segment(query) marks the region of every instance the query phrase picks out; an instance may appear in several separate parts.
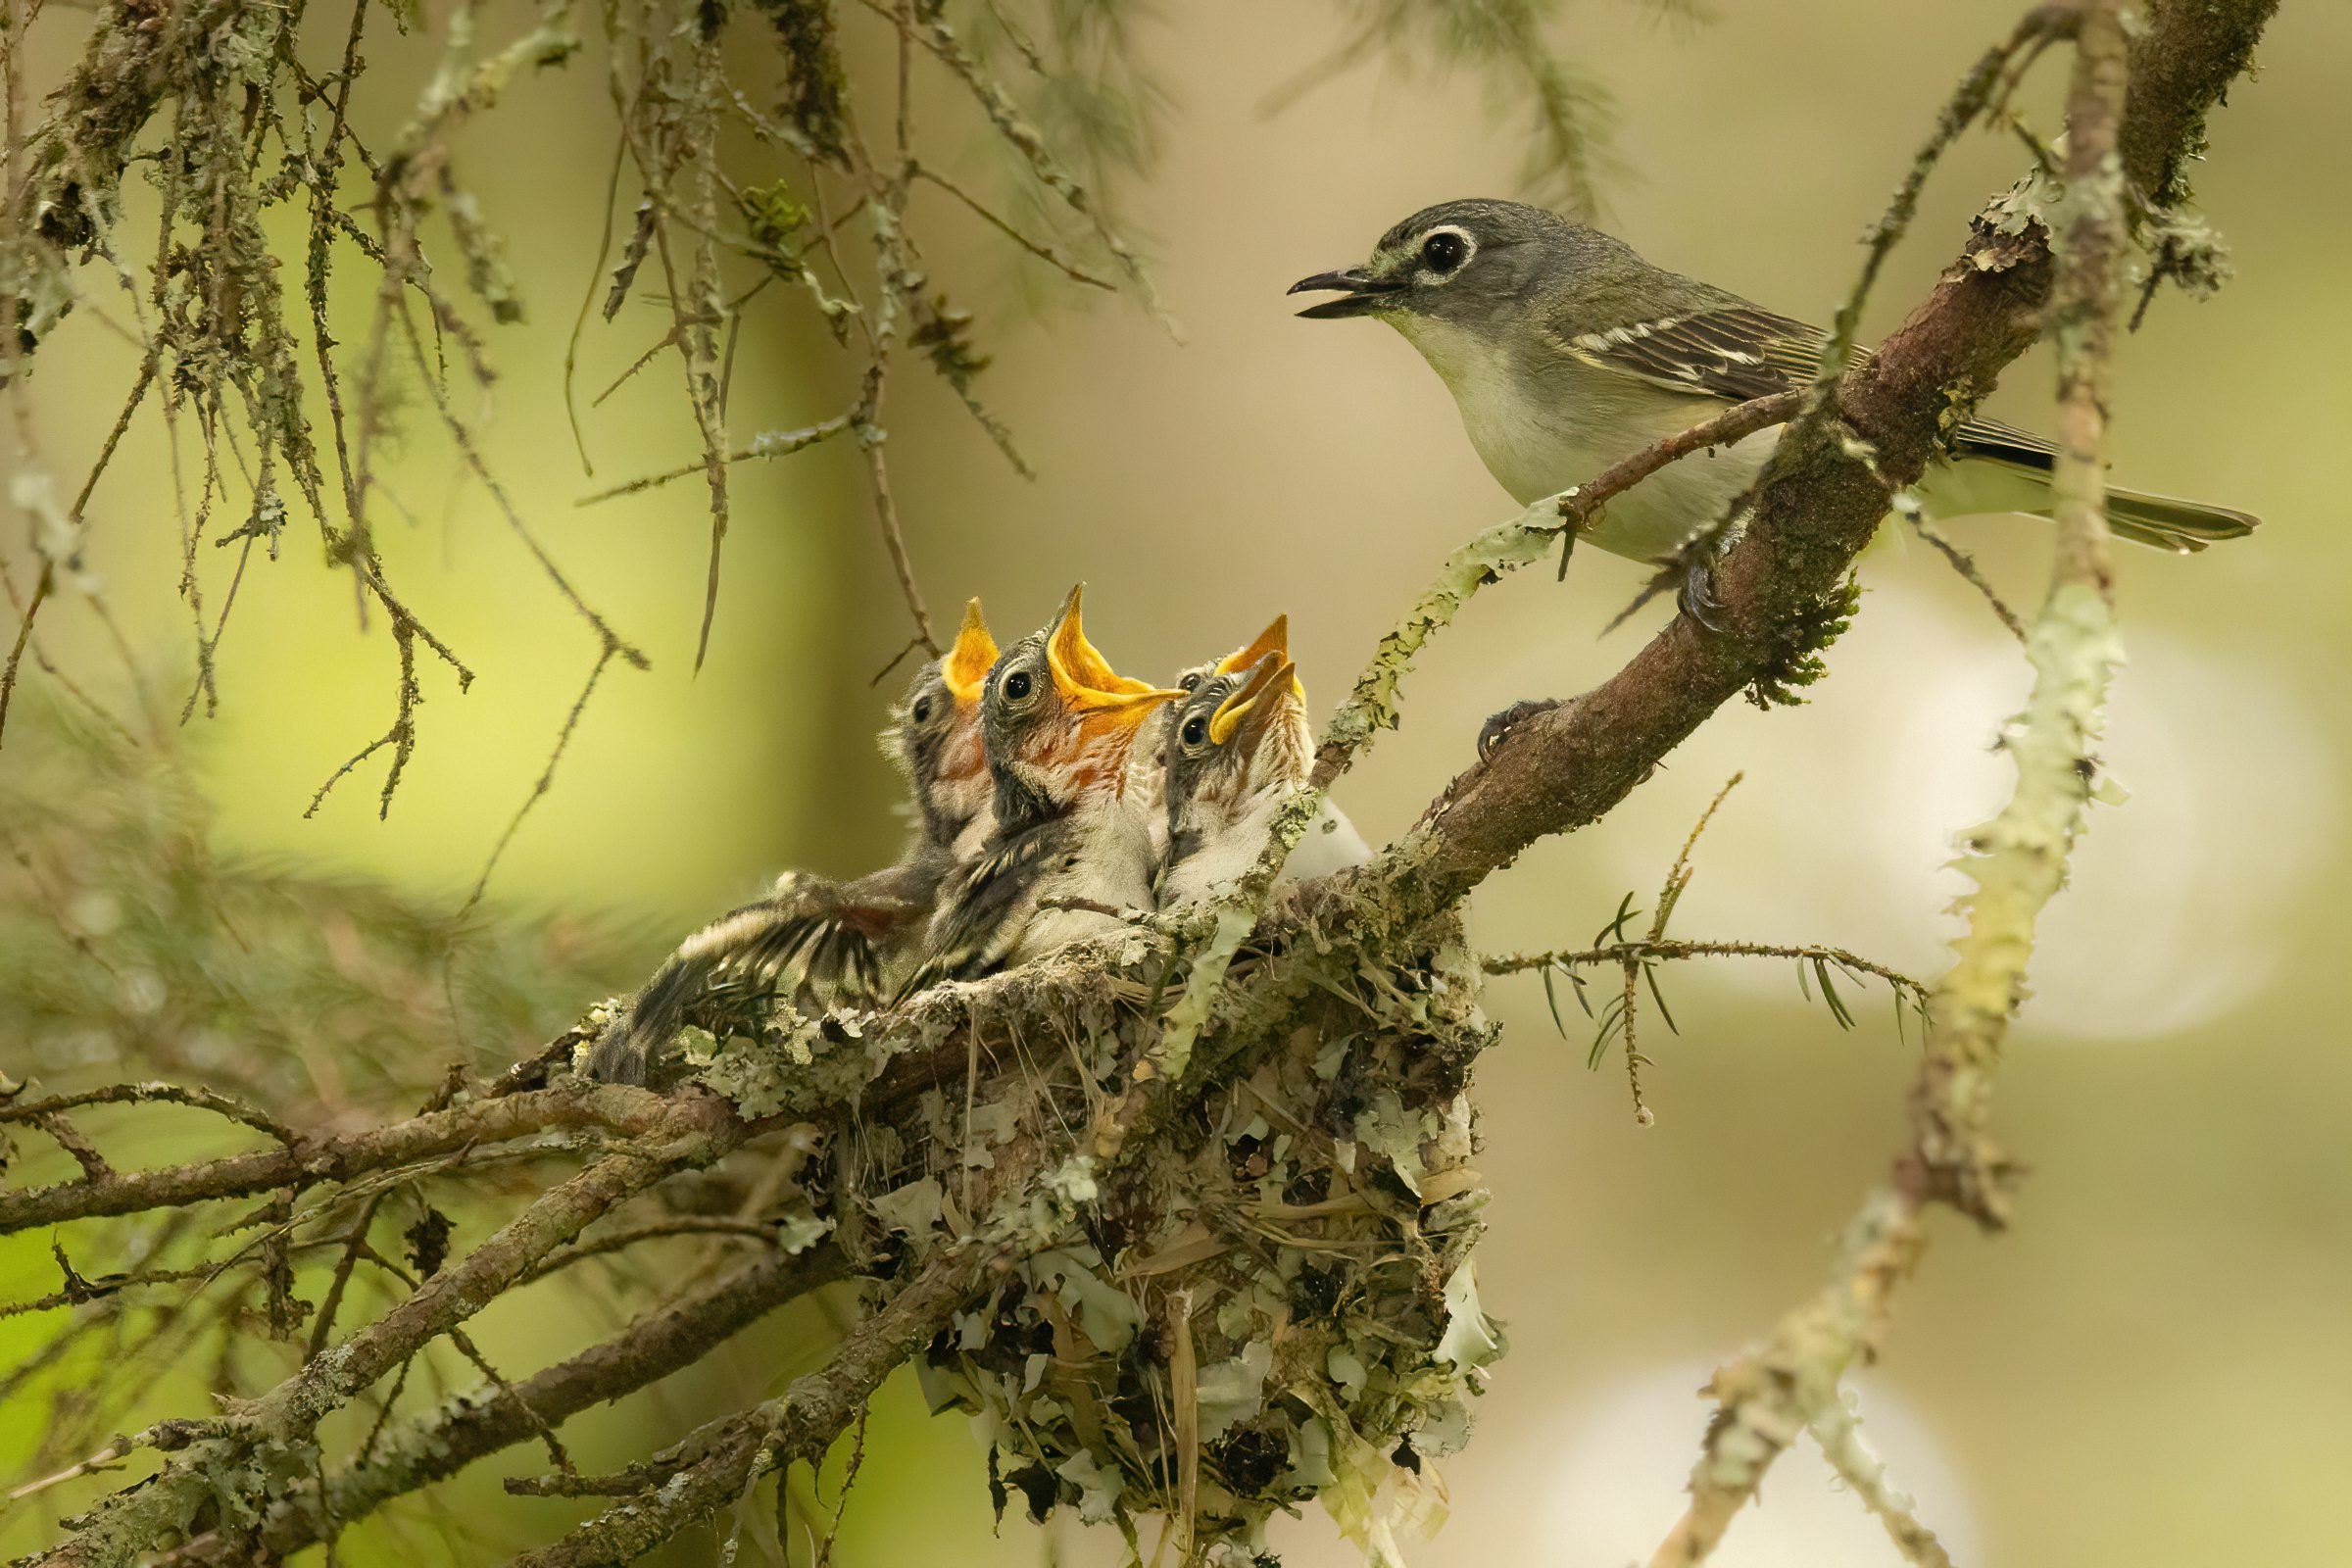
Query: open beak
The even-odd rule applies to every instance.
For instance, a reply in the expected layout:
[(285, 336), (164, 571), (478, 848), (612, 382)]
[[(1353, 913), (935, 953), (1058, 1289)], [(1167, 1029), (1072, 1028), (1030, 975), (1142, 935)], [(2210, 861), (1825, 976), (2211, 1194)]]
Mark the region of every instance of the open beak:
[(1256, 663), (1247, 681), (1221, 704), (1209, 720), (1209, 740), (1218, 747), (1227, 745), (1242, 724), (1255, 714), (1262, 716), (1271, 707), (1262, 701), (1287, 681), (1295, 680), (1296, 665), (1280, 654), (1268, 654)]
[(1250, 668), (1270, 654), (1287, 657), (1288, 622), (1286, 613), (1278, 616), (1250, 644), (1218, 662), (1214, 668), (1215, 674), (1227, 674)]
[(1253, 642), (1219, 662), (1214, 672), (1220, 675), (1251, 668), (1269, 656), (1277, 658), (1294, 671), (1291, 684), (1296, 695), (1303, 702), (1303, 687), (1295, 674), (1295, 666), (1289, 663), (1287, 612), (1276, 617)]
[(999, 651), (984, 621), (979, 601), (976, 597), (967, 602), (963, 619), (955, 643), (941, 663), (941, 677), (958, 706), (978, 702), (988, 672), (997, 661)]
[(1123, 724), (1136, 724), (1156, 706), (1188, 695), (1179, 689), (1155, 689), (1144, 682), (1117, 675), (1083, 634), (1081, 583), (1070, 591), (1048, 642), (1048, 661), (1054, 682), (1064, 701), (1083, 711), (1114, 716)]
[(1399, 291), (1402, 284), (1377, 280), (1359, 268), (1311, 275), (1293, 284), (1287, 292), (1342, 291), (1342, 297), (1313, 305), (1296, 313), (1299, 318), (1317, 319), (1340, 318), (1367, 314), (1379, 310), (1388, 297)]

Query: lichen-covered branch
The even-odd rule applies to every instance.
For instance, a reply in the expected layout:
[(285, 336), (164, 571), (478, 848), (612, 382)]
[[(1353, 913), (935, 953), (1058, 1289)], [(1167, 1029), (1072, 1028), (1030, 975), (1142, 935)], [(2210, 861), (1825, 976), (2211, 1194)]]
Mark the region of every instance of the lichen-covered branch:
[(1950, 1556), (1935, 1533), (1917, 1519), (1911, 1499), (1894, 1490), (1888, 1481), (1886, 1463), (1865, 1443), (1849, 1395), (1844, 1399), (1833, 1399), (1814, 1417), (1809, 1429), (1823, 1454), (1839, 1479), (1873, 1515), (1879, 1518), (1905, 1561), (1919, 1568), (1953, 1568)]
[(2060, 364), (2059, 540), (2049, 594), (2028, 640), (2034, 687), (2004, 747), (2018, 773), (2008, 805), (1989, 822), (1966, 834), (1960, 867), (1976, 885), (1961, 904), (1968, 925), (1954, 945), (1955, 960), (1930, 997), (1928, 1042), (1913, 1097), (1914, 1143), (1847, 1229), (1828, 1286), (1781, 1321), (1766, 1345), (1720, 1369), (1707, 1391), (1718, 1406), (1690, 1480), (1689, 1508), (1651, 1559), (1652, 1568), (1682, 1568), (1706, 1560), (1778, 1457), (1806, 1427), (1841, 1410), (1841, 1382), (1850, 1366), (1875, 1354), (1895, 1287), (1914, 1269), (1926, 1245), (1925, 1210), (1946, 1201), (1989, 1228), (2003, 1223), (2009, 1165), (1988, 1133), (1991, 1088), (2011, 1019), (2021, 1000), (2039, 912), (2058, 892), (2096, 779), (2095, 748), (2110, 676), (2120, 658), (2109, 598), (2102, 470), (2106, 424), (2101, 397), (2129, 230), (2118, 144), (2129, 60), (2118, 0), (2085, 0), (2076, 17), (2065, 228), (2055, 282)]
[[(536, 1133), (562, 1129), (601, 1128), (624, 1138), (643, 1137), (666, 1124), (674, 1110), (662, 1098), (621, 1086), (591, 1086), (575, 1080), (556, 1088), (436, 1111), (378, 1129), (333, 1138), (295, 1138), (275, 1148), (175, 1166), (106, 1174), (71, 1183), (0, 1193), (0, 1234), (76, 1219), (117, 1215), (351, 1179), (371, 1172)], [(0, 1124), (40, 1114), (39, 1104), (0, 1106)]]
[(710, 1164), (742, 1142), (749, 1130), (721, 1102), (706, 1096), (671, 1100), (636, 1140), (545, 1193), (459, 1263), (429, 1276), (407, 1299), (255, 1400), (241, 1404), (218, 1422), (169, 1423), (144, 1434), (146, 1442), (172, 1454), (160, 1471), (141, 1486), (116, 1493), (84, 1518), (70, 1541), (33, 1560), (55, 1568), (118, 1568), (142, 1556), (158, 1543), (185, 1533), (200, 1507), (213, 1505), (246, 1516), (268, 1503), (275, 1484), (266, 1451), (308, 1448), (321, 1420), (490, 1302), (543, 1257), (616, 1204), (671, 1173)]
[(577, 1568), (629, 1562), (743, 1496), (761, 1476), (797, 1461), (815, 1463), (890, 1373), (944, 1329), (951, 1315), (962, 1306), (985, 1273), (989, 1254), (979, 1248), (960, 1248), (939, 1255), (916, 1280), (853, 1330), (822, 1369), (796, 1380), (780, 1397), (720, 1421), (679, 1446), (700, 1452), (690, 1463), (672, 1467), (657, 1456), (651, 1469), (669, 1472), (654, 1494), (617, 1504), (548, 1546), (521, 1554), (514, 1568)]

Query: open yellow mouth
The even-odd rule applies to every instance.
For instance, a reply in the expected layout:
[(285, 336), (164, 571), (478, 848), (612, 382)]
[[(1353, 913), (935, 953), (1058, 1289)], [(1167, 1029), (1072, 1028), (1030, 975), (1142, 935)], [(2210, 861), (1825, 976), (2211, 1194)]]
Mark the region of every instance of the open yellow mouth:
[(1212, 744), (1221, 747), (1227, 745), (1243, 722), (1258, 710), (1261, 702), (1268, 694), (1279, 690), (1286, 680), (1296, 684), (1296, 666), (1285, 657), (1270, 654), (1261, 659), (1244, 684), (1225, 699), (1210, 718), (1208, 734)]
[(1186, 696), (1181, 690), (1152, 688), (1147, 683), (1118, 675), (1085, 636), (1082, 618), (1082, 584), (1072, 587), (1047, 644), (1048, 662), (1056, 689), (1067, 704), (1086, 712), (1114, 715), (1128, 723), (1138, 723), (1154, 706)]
[(999, 650), (983, 618), (980, 601), (975, 597), (967, 602), (962, 622), (955, 643), (941, 663), (941, 677), (958, 706), (978, 702), (987, 674), (999, 658)]
[(1288, 617), (1285, 613), (1277, 615), (1252, 642), (1217, 662), (1214, 674), (1228, 674), (1250, 668), (1269, 654), (1288, 659)]
[[(1250, 644), (1221, 660), (1215, 667), (1215, 674), (1229, 674), (1250, 668), (1270, 655), (1289, 662), (1288, 634), (1288, 618), (1285, 612), (1279, 615)], [(1294, 664), (1293, 690), (1299, 699), (1304, 699), (1303, 688), (1295, 675)]]

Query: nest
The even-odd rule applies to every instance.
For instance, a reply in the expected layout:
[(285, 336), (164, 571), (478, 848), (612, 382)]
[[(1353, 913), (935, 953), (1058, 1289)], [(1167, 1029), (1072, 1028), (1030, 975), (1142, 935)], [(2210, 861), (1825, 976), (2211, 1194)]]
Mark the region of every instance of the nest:
[[(1309, 1004), (1284, 1045), (1247, 1076), (1215, 1088), (1149, 1157), (1131, 1161), (935, 1341), (917, 1363), (934, 1407), (971, 1410), (991, 1445), (990, 1482), (1000, 1514), (1016, 1496), (1038, 1520), (1062, 1505), (1137, 1539), (1136, 1516), (1157, 1513), (1179, 1521), (1193, 1551), (1214, 1562), (1259, 1558), (1269, 1515), (1317, 1499), (1375, 1559), (1394, 1556), (1397, 1535), (1430, 1529), (1443, 1514), (1443, 1490), (1428, 1463), (1465, 1442), (1483, 1365), (1502, 1352), (1500, 1330), (1481, 1311), (1471, 1255), (1488, 1194), (1471, 1162), (1477, 1144), (1468, 1067), (1494, 1032), (1477, 1009), (1477, 970), (1457, 948), (1409, 968), (1351, 976)], [(865, 1213), (912, 1257), (942, 1220), (956, 1222), (958, 1182), (1022, 1128), (1003, 1109), (967, 1128), (962, 1098), (933, 1094), (918, 1109), (929, 1132), (867, 1152)], [(1073, 1054), (1116, 1054), (1117, 1033), (1094, 1037)]]

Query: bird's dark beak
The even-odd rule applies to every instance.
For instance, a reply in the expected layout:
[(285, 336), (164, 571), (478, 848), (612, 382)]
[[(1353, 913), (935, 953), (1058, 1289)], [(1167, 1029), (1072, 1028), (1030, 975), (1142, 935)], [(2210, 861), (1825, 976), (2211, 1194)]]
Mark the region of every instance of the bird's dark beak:
[(1340, 318), (1366, 314), (1379, 308), (1385, 297), (1397, 291), (1402, 285), (1376, 280), (1358, 268), (1317, 274), (1298, 280), (1287, 292), (1293, 294), (1311, 291), (1344, 291), (1342, 297), (1313, 305), (1297, 313), (1299, 318), (1317, 319)]

